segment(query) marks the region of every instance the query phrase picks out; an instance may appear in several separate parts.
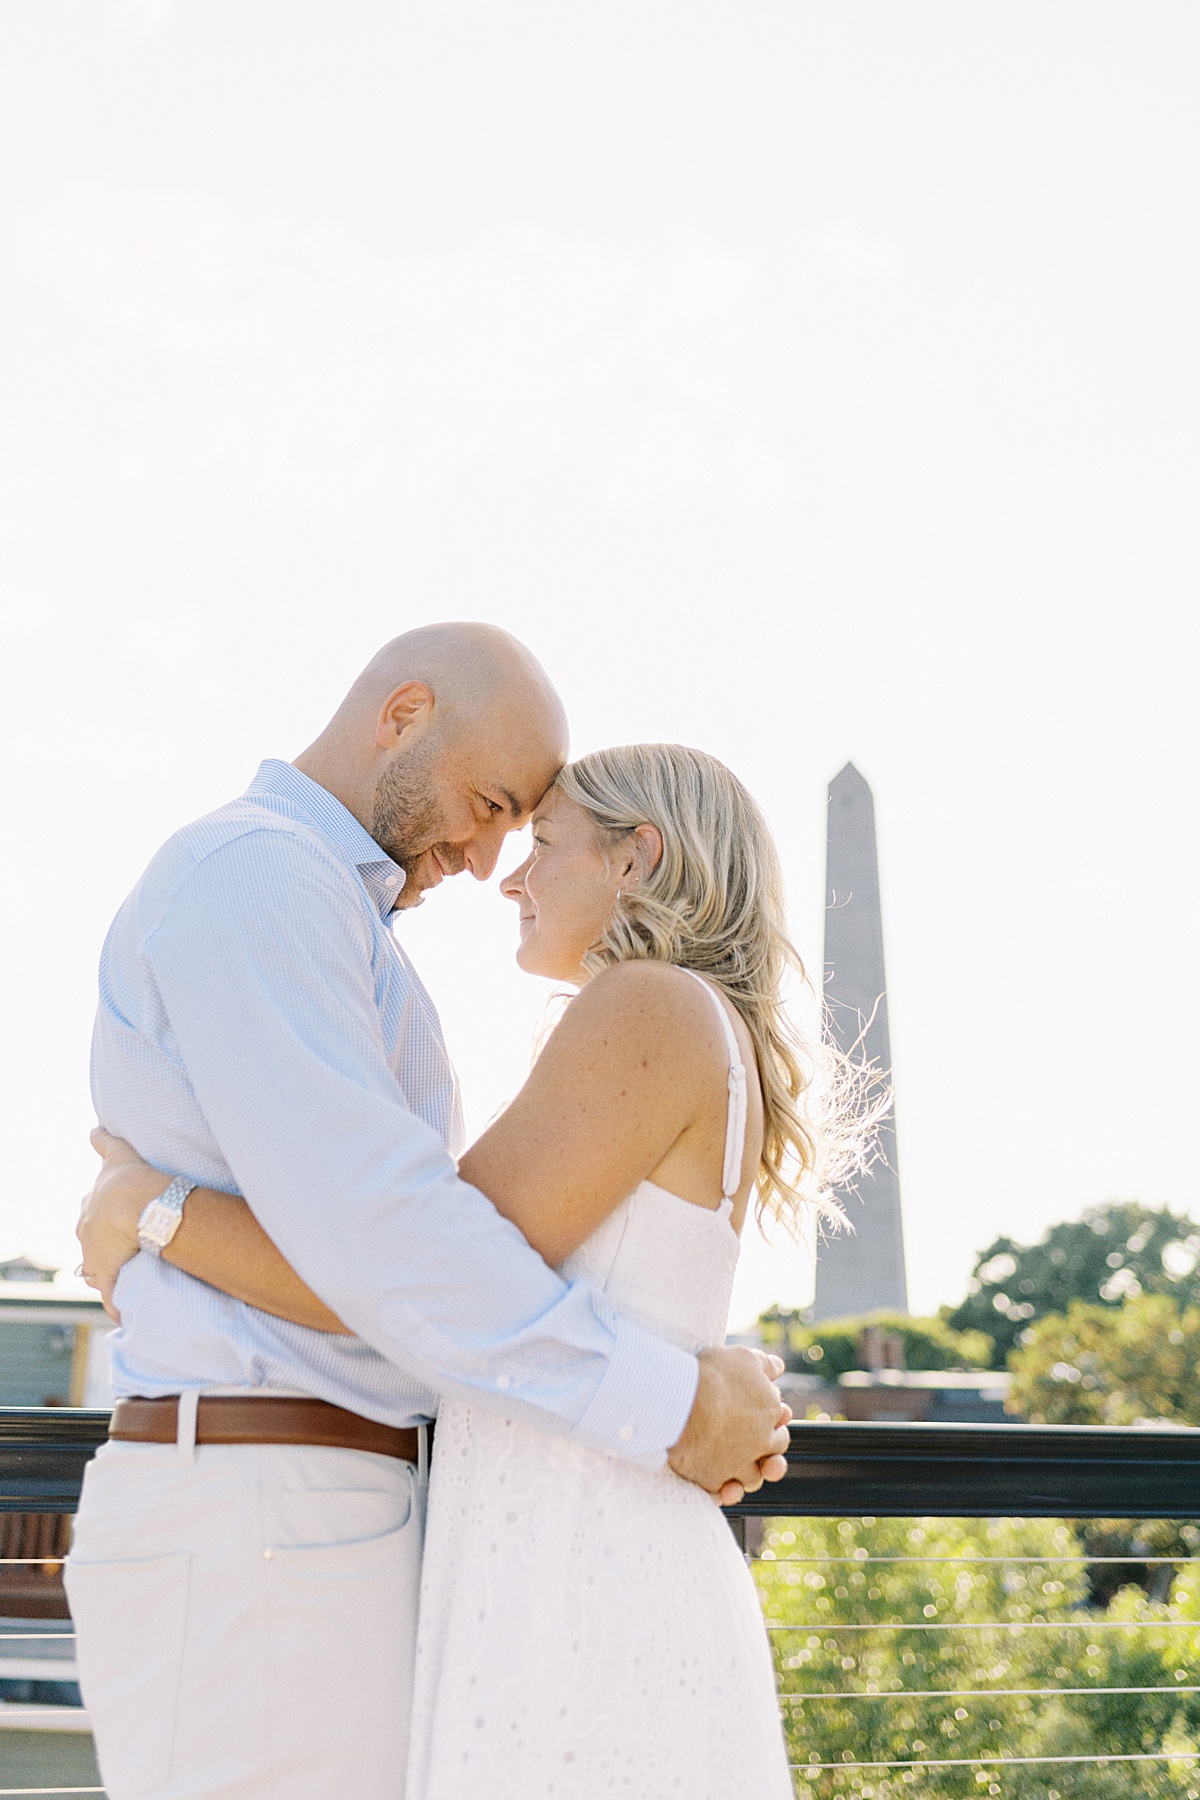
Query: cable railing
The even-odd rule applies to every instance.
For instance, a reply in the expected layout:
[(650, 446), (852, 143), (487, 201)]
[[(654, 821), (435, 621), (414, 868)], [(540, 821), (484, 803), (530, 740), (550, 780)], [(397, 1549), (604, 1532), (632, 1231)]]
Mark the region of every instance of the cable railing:
[[(1200, 1432), (1002, 1425), (814, 1424), (794, 1426), (788, 1478), (746, 1502), (739, 1527), (759, 1587), (773, 1647), (798, 1800), (833, 1800), (833, 1796), (1007, 1796), (1014, 1800), (1134, 1800), (1134, 1796), (1200, 1796), (1200, 1529)], [(1126, 1553), (1092, 1552), (1079, 1521), (1125, 1521)]]
[[(797, 1800), (954, 1800), (973, 1794), (1008, 1800), (1200, 1800), (1200, 1527), (1200, 1432), (1135, 1428), (813, 1422), (793, 1425), (788, 1475), (730, 1512), (758, 1586), (774, 1654)], [(10, 1550), (15, 1519), (40, 1518), (31, 1554), (0, 1557), (0, 1696), (20, 1682), (38, 1683), (38, 1704), (0, 1699), (0, 1795), (102, 1794), (77, 1702), (69, 1621), (50, 1610), (13, 1618), (3, 1598), (19, 1569), (60, 1592), (61, 1526), (75, 1507), (86, 1462), (107, 1433), (104, 1412), (0, 1410), (0, 1545)], [(1088, 1547), (1088, 1521), (1110, 1521), (1101, 1550)], [(22, 1737), (35, 1747), (21, 1766), (6, 1752)]]
[(45, 1409), (0, 1409), (0, 1796), (103, 1795), (85, 1714), (79, 1700), (73, 1638), (60, 1574), (86, 1463), (107, 1436), (108, 1412), (49, 1407)]

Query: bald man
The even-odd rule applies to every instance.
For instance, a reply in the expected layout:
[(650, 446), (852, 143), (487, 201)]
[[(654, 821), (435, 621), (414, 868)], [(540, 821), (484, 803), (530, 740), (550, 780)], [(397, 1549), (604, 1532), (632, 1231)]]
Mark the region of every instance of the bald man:
[[(83, 1688), (110, 1800), (401, 1800), (421, 1543), (425, 1425), (444, 1393), (497, 1407), (654, 1469), (665, 1462), (714, 1491), (730, 1477), (758, 1486), (758, 1461), (780, 1446), (777, 1397), (762, 1366), (744, 1352), (713, 1350), (696, 1359), (619, 1318), (586, 1283), (565, 1284), (454, 1167), (462, 1136), (457, 1089), (433, 1006), (391, 929), (393, 917), (460, 870), (487, 879), (507, 833), (523, 824), (567, 755), (563, 707), (536, 659), (506, 633), (478, 625), (442, 625), (411, 632), (383, 648), (319, 737), (294, 763), (264, 762), (247, 794), (176, 834), (156, 855), (116, 917), (103, 951), (92, 1085), (99, 1120), (176, 1180), (140, 1218), (140, 1253), (120, 1272), (113, 1436), (88, 1469), (67, 1576)], [(186, 1233), (189, 1181), (240, 1193), (294, 1268), (356, 1335), (336, 1336), (275, 1318), (186, 1275), (170, 1258)]]

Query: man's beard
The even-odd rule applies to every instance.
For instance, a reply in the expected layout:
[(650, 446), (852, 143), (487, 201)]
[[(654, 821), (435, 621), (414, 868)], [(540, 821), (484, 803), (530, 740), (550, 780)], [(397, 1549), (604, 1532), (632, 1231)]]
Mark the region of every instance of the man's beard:
[(422, 891), (417, 885), (416, 870), (424, 854), (436, 846), (448, 873), (457, 873), (464, 866), (460, 850), (439, 846), (439, 837), (445, 823), (433, 789), (431, 774), (432, 756), (422, 748), (389, 764), (380, 777), (373, 796), (372, 836), (405, 874), (405, 884), (396, 899), (396, 909), (408, 909), (421, 903)]

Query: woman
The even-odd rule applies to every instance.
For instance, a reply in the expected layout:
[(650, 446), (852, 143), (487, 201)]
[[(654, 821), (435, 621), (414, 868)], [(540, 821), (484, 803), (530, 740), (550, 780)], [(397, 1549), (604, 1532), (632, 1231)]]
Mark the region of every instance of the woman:
[[(553, 1266), (592, 1279), (618, 1308), (690, 1350), (723, 1340), (741, 1229), (753, 1193), (759, 1211), (792, 1222), (809, 1202), (828, 1209), (821, 1181), (855, 1159), (863, 1125), (836, 1134), (807, 1107), (811, 1058), (785, 1018), (780, 986), (798, 960), (786, 938), (776, 852), (759, 810), (733, 775), (712, 757), (676, 746), (642, 745), (595, 753), (566, 768), (536, 811), (532, 855), (501, 886), (520, 909), (520, 967), (580, 988), (517, 1097), (464, 1157), (461, 1167)], [(609, 1794), (786, 1800), (791, 1793), (765, 1630), (751, 1578), (711, 1497), (668, 1472), (652, 1473), (457, 1400), (439, 1416), (430, 1492), (407, 1800), (528, 1800), (543, 1794), (582, 1800)], [(224, 1255), (205, 1233), (205, 1255), (187, 1271), (273, 1313), (336, 1331), (340, 1326), (230, 1196), (197, 1189), (187, 1203), (238, 1219)], [(106, 1203), (132, 1215), (163, 1182), (111, 1138), (101, 1144), (123, 1167)]]

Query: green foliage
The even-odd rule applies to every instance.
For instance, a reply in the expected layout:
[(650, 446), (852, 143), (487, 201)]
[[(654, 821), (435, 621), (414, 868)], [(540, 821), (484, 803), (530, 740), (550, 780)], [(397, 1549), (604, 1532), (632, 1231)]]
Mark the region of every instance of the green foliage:
[[(1088, 1568), (1089, 1597), (1093, 1606), (1106, 1607), (1121, 1587), (1137, 1584), (1153, 1601), (1165, 1602), (1170, 1598), (1176, 1573), (1175, 1560), (1195, 1557), (1200, 1547), (1200, 1527), (1191, 1522), (1140, 1519), (1079, 1521), (1075, 1527), (1089, 1561)], [(1112, 1558), (1129, 1559), (1113, 1564)]]
[(1192, 1305), (1182, 1309), (1166, 1294), (1143, 1294), (1115, 1307), (1071, 1302), (1065, 1316), (1048, 1315), (1023, 1334), (1023, 1344), (1009, 1359), (1015, 1377), (1008, 1402), (1012, 1410), (1037, 1423), (1129, 1425), (1145, 1417), (1189, 1425), (1200, 1425), (1200, 1309)]
[[(1072, 1527), (1052, 1520), (778, 1520), (767, 1527), (757, 1576), (773, 1643), (799, 1800), (1001, 1797), (1005, 1800), (1200, 1800), (1200, 1771), (1182, 1759), (1200, 1749), (1200, 1696), (1178, 1690), (1200, 1685), (1200, 1581), (1191, 1570), (1175, 1582), (1169, 1605), (1152, 1604), (1135, 1588), (1121, 1589), (1106, 1614), (1088, 1610), (1085, 1567), (1080, 1542)], [(971, 1758), (1062, 1757), (1161, 1751), (1179, 1752), (1181, 1761), (1167, 1763), (970, 1765)], [(861, 1767), (882, 1760), (917, 1764), (892, 1772)], [(1162, 1694), (1109, 1694), (1113, 1687), (1163, 1688)], [(933, 1760), (966, 1758), (967, 1767), (935, 1769)], [(1057, 1689), (1049, 1695), (999, 1691)], [(844, 1765), (827, 1770), (809, 1769), (814, 1762)]]
[(978, 1257), (968, 1298), (948, 1317), (951, 1328), (987, 1332), (994, 1341), (994, 1367), (1002, 1368), (1032, 1321), (1066, 1311), (1073, 1299), (1097, 1306), (1117, 1307), (1142, 1293), (1172, 1295), (1181, 1305), (1200, 1304), (1200, 1231), (1187, 1217), (1133, 1202), (1112, 1202), (1088, 1209), (1081, 1219), (1056, 1225), (1037, 1246), (1024, 1246), (1006, 1237), (997, 1239)]
[(806, 1323), (800, 1313), (775, 1307), (762, 1315), (759, 1323), (765, 1345), (781, 1354), (790, 1370), (819, 1374), (834, 1383), (844, 1372), (862, 1367), (857, 1349), (863, 1327), (874, 1324), (903, 1340), (906, 1367), (920, 1370), (984, 1368), (991, 1366), (992, 1342), (980, 1332), (952, 1330), (945, 1313), (924, 1319), (884, 1312), (816, 1325)]

